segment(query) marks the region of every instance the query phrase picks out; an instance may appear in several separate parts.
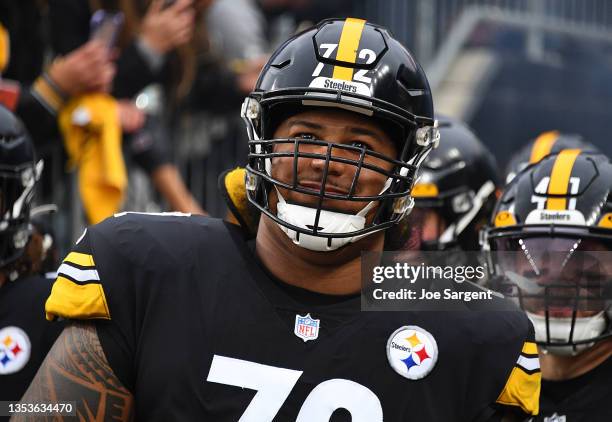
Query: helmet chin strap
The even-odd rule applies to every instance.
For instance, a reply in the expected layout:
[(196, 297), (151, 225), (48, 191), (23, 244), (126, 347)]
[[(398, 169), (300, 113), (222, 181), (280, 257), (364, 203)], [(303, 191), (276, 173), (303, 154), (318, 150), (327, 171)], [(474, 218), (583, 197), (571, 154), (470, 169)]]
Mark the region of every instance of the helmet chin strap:
[[(375, 201), (371, 201), (360, 211), (355, 215), (325, 210), (321, 210), (318, 223), (318, 231), (329, 233), (346, 233), (360, 230), (365, 227), (367, 213), (373, 208)], [(323, 252), (332, 251), (356, 241), (374, 232), (352, 237), (326, 237), (311, 235), (294, 231), (278, 223), (283, 232), (297, 245), (309, 250)], [(287, 203), (277, 189), (279, 201), (277, 205), (277, 214), (278, 218), (292, 225), (308, 230), (313, 230), (317, 211), (316, 209), (299, 205)]]
[[(606, 327), (606, 319), (603, 311), (591, 317), (580, 317), (575, 319), (572, 341), (582, 341), (597, 337), (602, 334)], [(555, 318), (549, 317), (548, 320), (549, 325), (550, 341), (568, 342), (570, 338), (570, 334), (572, 318)], [(556, 346), (552, 345), (540, 346), (545, 352), (557, 355), (566, 356), (574, 356), (591, 347), (594, 343), (583, 343), (585, 344)], [(547, 341), (546, 318), (545, 316), (535, 314), (528, 312), (526, 313), (534, 325), (536, 341), (542, 342)]]
[[(320, 211), (317, 231), (328, 233), (348, 233), (363, 229), (366, 222), (366, 216), (373, 208), (376, 201), (371, 201), (356, 214), (350, 214), (325, 210)], [(370, 232), (362, 235), (347, 237), (325, 237), (297, 232), (279, 223), (278, 224), (283, 231), (296, 245), (309, 250), (324, 252), (336, 250), (343, 246), (357, 241), (374, 232)], [(275, 187), (278, 196), (277, 213), (278, 218), (292, 225), (308, 230), (313, 230), (316, 217), (317, 209), (299, 205), (287, 203), (276, 186)], [(379, 195), (389, 188), (393, 179), (388, 178)]]

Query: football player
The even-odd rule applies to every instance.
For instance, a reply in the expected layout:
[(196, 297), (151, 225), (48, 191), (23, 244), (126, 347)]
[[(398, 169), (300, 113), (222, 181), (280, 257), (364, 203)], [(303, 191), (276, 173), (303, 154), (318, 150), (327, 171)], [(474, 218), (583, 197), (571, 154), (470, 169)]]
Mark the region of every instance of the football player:
[(586, 141), (581, 135), (560, 132), (555, 130), (541, 133), (539, 136), (529, 142), (515, 154), (512, 157), (506, 169), (505, 175), (505, 184), (509, 183), (516, 175), (530, 164), (534, 164), (549, 154), (553, 153), (557, 153), (564, 149), (580, 149), (585, 152), (600, 152), (597, 147)]
[(245, 185), (249, 201), (262, 213), (254, 243), (245, 242), (239, 227), (206, 217), (123, 214), (88, 229), (63, 263), (45, 308), (49, 316), (77, 320), (59, 338), (22, 401), (77, 400), (78, 415), (119, 420), (174, 421), (192, 420), (239, 421), (356, 422), (426, 420), (445, 421), (486, 420), (510, 412), (537, 414), (539, 372), (526, 372), (524, 361), (537, 366), (530, 354), (535, 347), (531, 325), (524, 314), (497, 297), (495, 306), (507, 309), (502, 312), (360, 312), (361, 252), (382, 252), (386, 232), (411, 209), (410, 191), (419, 165), (437, 140), (431, 94), (425, 74), (412, 55), (384, 28), (353, 18), (326, 20), (286, 41), (272, 56), (262, 72), (255, 91), (246, 98), (242, 111), (250, 137)]
[[(480, 251), (479, 232), (485, 226), (495, 204), (497, 189), (499, 185), (498, 167), (495, 158), (467, 126), (458, 120), (438, 115), (437, 119), (440, 136), (440, 145), (431, 151), (420, 168), (417, 180), (411, 192), (414, 202), (414, 208), (407, 218), (403, 219), (385, 241), (385, 250), (464, 251)], [(257, 210), (248, 204), (244, 184), (244, 170), (239, 168), (225, 172), (220, 176), (219, 186), (229, 208), (228, 221), (238, 224), (244, 229), (247, 237), (253, 237), (257, 231), (258, 217)]]
[(534, 324), (536, 339), (539, 346), (543, 380), (539, 416), (532, 421), (612, 421), (610, 380), (612, 376), (612, 327), (609, 320), (612, 315), (612, 164), (604, 154), (586, 153), (578, 149), (567, 149), (547, 156), (518, 174), (506, 188), (496, 207), (491, 225), (486, 231), (486, 247), (490, 250), (493, 286), (519, 302)]
[(466, 251), (478, 251), (480, 247), (478, 236), (481, 228), (485, 226), (496, 201), (496, 190), (499, 185), (498, 167), (495, 158), (467, 126), (459, 121), (438, 115), (440, 138), (440, 146), (430, 153), (420, 169), (418, 179), (412, 191), (416, 206), (406, 222), (412, 234), (406, 239), (410, 245), (401, 245), (397, 248), (418, 249), (428, 251), (447, 251), (455, 249)]
[(24, 393), (50, 348), (62, 329), (62, 325), (49, 323), (41, 310), (51, 290), (52, 280), (38, 275), (43, 264), (45, 244), (43, 234), (34, 231), (30, 223), (30, 212), (34, 189), (42, 164), (36, 164), (33, 145), (29, 135), (19, 119), (0, 105), (0, 397), (4, 400), (19, 400)]

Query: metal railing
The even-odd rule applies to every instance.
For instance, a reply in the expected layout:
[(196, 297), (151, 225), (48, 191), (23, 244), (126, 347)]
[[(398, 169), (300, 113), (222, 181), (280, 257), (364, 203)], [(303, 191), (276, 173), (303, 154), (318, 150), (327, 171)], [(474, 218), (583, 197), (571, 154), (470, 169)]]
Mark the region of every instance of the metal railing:
[(612, 30), (612, 1), (608, 0), (383, 0), (357, 0), (354, 6), (354, 14), (388, 27), (398, 39), (414, 51), (420, 62), (425, 65), (429, 64), (438, 49), (442, 45), (465, 10), (469, 8), (485, 8), (491, 11), (500, 11), (531, 15), (535, 14), (562, 22), (564, 26), (589, 27), (593, 30)]

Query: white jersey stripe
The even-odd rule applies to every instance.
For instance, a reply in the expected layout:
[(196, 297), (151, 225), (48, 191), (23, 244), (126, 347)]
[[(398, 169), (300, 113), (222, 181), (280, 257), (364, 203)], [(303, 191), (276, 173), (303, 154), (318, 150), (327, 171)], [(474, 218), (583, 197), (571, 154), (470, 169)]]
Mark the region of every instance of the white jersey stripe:
[(523, 368), (528, 371), (531, 371), (536, 370), (540, 368), (539, 359), (538, 357), (528, 358), (524, 356), (520, 355), (517, 361), (517, 364)]
[(57, 271), (59, 275), (64, 274), (70, 277), (75, 280), (83, 282), (88, 281), (99, 281), (100, 279), (97, 270), (91, 269), (84, 270), (73, 267), (66, 263), (63, 263)]

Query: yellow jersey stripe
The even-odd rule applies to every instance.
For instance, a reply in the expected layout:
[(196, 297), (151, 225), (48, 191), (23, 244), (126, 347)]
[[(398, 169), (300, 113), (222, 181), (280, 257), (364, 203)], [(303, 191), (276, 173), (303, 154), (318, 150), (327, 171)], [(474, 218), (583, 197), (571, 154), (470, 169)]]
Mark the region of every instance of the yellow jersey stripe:
[(70, 252), (64, 260), (64, 262), (71, 263), (84, 267), (94, 267), (95, 265), (92, 255), (76, 252)]
[[(351, 63), (355, 63), (357, 55), (357, 51), (364, 26), (366, 21), (362, 19), (347, 18), (343, 26), (336, 56), (336, 60)], [(346, 67), (335, 65), (333, 71), (333, 78), (344, 80), (351, 81), (353, 77), (353, 69)]]
[(532, 164), (538, 162), (544, 157), (549, 154), (552, 148), (557, 140), (559, 136), (559, 131), (550, 131), (540, 134), (542, 135), (538, 136), (532, 148), (529, 163)]
[(536, 343), (532, 342), (525, 342), (524, 344), (521, 352), (525, 354), (533, 355), (537, 355), (538, 351)]
[(51, 293), (45, 304), (46, 320), (52, 320), (56, 317), (60, 317), (70, 319), (110, 319), (110, 314), (102, 285), (97, 283), (87, 284), (83, 285), (77, 284), (62, 276), (58, 276), (52, 288)]
[(41, 76), (36, 79), (31, 89), (33, 94), (38, 98), (44, 102), (53, 112), (57, 112), (64, 104), (64, 99), (57, 92), (49, 83), (45, 78)]
[(520, 407), (527, 415), (537, 415), (539, 411), (539, 400), (541, 385), (541, 372), (537, 372), (529, 374), (517, 367), (514, 367), (502, 392), (497, 399), (496, 402), (503, 405)]
[[(561, 195), (566, 196), (568, 192), (569, 181), (572, 170), (577, 157), (581, 151), (580, 149), (568, 149), (560, 152), (555, 160), (551, 174), (548, 189), (548, 195)], [(567, 198), (564, 197), (560, 198), (548, 198), (547, 203), (547, 210), (565, 210), (567, 206)]]

